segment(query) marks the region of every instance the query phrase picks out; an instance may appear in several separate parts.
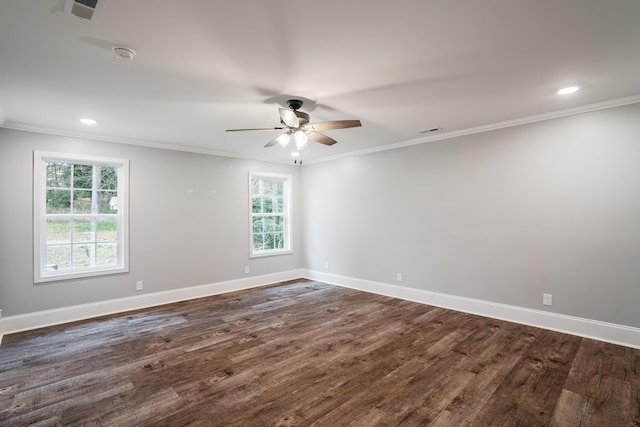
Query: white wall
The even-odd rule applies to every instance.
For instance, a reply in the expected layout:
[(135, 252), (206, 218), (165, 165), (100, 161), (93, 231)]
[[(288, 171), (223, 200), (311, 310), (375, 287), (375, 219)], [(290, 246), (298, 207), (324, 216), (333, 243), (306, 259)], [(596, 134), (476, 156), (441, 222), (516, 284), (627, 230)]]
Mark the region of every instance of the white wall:
[[(293, 215), (299, 217), (299, 167), (136, 146), (0, 129), (0, 196), (0, 308), (4, 317), (141, 295), (135, 288), (136, 280), (143, 280), (145, 294), (245, 278), (244, 266), (251, 266), (251, 276), (263, 275), (301, 268), (301, 221), (294, 221), (294, 254), (249, 260), (248, 213), (248, 170), (287, 173), (293, 176)], [(38, 284), (33, 284), (32, 225), (32, 157), (35, 150), (125, 158), (130, 159), (130, 273)]]
[[(302, 168), (305, 255), (304, 268), (353, 278), (397, 285), (396, 272), (404, 273), (403, 286), (624, 325), (640, 328), (640, 129), (640, 104), (610, 109), (324, 163), (306, 165)], [(553, 307), (542, 306), (542, 293), (553, 294)]]

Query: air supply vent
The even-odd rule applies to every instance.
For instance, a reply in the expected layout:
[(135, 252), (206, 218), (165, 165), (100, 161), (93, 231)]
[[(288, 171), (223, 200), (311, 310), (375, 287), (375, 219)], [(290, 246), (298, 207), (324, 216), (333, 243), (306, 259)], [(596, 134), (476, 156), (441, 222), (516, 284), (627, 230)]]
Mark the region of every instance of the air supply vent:
[(89, 21), (95, 22), (101, 10), (105, 0), (66, 0), (64, 12), (65, 14)]

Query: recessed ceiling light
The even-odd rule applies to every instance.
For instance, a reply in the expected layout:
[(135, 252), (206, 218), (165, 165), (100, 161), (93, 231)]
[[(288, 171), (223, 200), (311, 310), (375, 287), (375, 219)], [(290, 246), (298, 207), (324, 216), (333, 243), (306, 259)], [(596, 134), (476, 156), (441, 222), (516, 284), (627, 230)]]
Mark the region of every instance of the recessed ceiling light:
[(558, 90), (558, 92), (557, 93), (562, 95), (571, 94), (577, 92), (579, 89), (579, 87), (575, 86), (569, 86), (571, 87), (566, 87), (562, 89)]
[(90, 118), (81, 118), (80, 121), (81, 122), (84, 124), (89, 125), (94, 125), (98, 122), (94, 119)]
[(301, 154), (298, 152), (292, 152), (291, 155), (295, 157), (297, 157)]

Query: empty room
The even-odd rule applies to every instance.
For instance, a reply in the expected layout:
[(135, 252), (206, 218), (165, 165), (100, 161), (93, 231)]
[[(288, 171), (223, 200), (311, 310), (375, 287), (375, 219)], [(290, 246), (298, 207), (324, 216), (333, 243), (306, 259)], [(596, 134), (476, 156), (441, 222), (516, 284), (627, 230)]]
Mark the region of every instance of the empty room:
[(379, 0), (307, 1), (137, 0), (1, 0), (0, 13), (0, 426), (640, 426), (640, 3), (636, 0)]

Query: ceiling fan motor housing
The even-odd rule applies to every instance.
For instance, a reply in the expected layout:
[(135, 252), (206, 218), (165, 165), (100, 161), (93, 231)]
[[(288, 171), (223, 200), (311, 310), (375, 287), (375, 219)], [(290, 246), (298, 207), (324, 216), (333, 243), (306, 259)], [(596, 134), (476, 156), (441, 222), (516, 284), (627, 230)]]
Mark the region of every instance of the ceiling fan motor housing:
[(291, 110), (296, 110), (300, 109), (303, 104), (303, 101), (296, 99), (292, 99), (287, 101), (287, 104)]
[(289, 109), (279, 108), (280, 122), (285, 127), (242, 129), (230, 129), (226, 131), (278, 130), (286, 132), (268, 142), (264, 147), (270, 147), (279, 144), (284, 148), (292, 138), (295, 138), (298, 149), (301, 150), (306, 147), (307, 138), (324, 145), (330, 146), (338, 142), (337, 141), (316, 131), (342, 129), (362, 126), (360, 120), (344, 120), (328, 121), (311, 124), (308, 123), (310, 119), (309, 114), (298, 110), (304, 104), (301, 100), (295, 99), (291, 99), (287, 101)]

